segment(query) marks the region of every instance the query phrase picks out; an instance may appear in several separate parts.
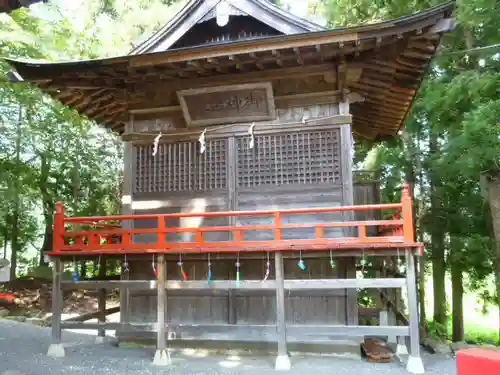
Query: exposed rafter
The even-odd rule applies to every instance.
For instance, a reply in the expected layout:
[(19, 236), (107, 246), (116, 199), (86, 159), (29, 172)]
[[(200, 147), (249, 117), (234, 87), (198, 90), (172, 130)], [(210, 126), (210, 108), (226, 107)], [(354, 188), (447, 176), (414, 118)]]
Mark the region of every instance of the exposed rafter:
[(62, 63), (35, 63), (7, 60), (25, 80), (33, 82), (48, 94), (85, 115), (120, 133), (124, 132), (124, 125), (131, 111), (145, 112), (149, 108), (174, 108), (179, 106), (176, 91), (192, 88), (267, 81), (272, 82), (276, 97), (287, 98), (277, 102), (296, 105), (307, 96), (308, 100), (326, 100), (325, 92), (337, 91), (341, 96), (353, 91), (365, 99), (351, 105), (354, 131), (372, 139), (397, 133), (401, 126), (439, 43), (441, 34), (451, 27), (449, 19), (454, 7), (452, 2), (412, 16), (384, 23), (344, 29), (286, 35), (228, 43), (170, 50), (152, 54), (132, 55), (108, 59)]

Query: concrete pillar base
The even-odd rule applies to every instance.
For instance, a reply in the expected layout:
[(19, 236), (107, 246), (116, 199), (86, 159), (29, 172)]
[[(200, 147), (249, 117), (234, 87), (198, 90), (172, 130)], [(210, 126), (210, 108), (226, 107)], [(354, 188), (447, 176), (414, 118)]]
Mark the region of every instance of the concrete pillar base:
[(50, 345), (47, 352), (47, 356), (55, 358), (60, 358), (65, 357), (65, 349), (62, 343), (57, 343), (59, 344), (50, 344)]
[(106, 337), (102, 336), (97, 336), (95, 339), (95, 343), (98, 344), (102, 344), (106, 342)]
[(402, 344), (397, 344), (396, 351), (396, 355), (400, 356), (403, 355), (408, 355), (409, 353), (406, 345)]
[(286, 355), (278, 355), (276, 358), (275, 366), (275, 370), (280, 371), (287, 371), (291, 369), (291, 362), (289, 356), (285, 354)]
[(158, 366), (167, 366), (171, 365), (172, 361), (171, 362), (170, 354), (168, 350), (156, 350), (155, 355), (153, 361), (153, 365)]
[(421, 357), (409, 356), (406, 368), (407, 371), (413, 374), (423, 374), (426, 372), (425, 371)]

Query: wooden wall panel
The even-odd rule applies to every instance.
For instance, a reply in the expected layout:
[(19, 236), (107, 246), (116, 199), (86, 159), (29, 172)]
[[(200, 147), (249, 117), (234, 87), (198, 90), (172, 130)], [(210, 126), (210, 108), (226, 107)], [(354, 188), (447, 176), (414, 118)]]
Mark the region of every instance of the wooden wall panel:
[[(200, 212), (209, 212), (226, 211), (230, 210), (227, 190), (215, 190), (208, 192), (194, 192), (163, 194), (135, 194), (133, 204), (134, 214), (160, 214), (177, 213)], [(196, 218), (172, 219), (166, 219), (166, 227), (177, 228), (181, 227), (188, 228), (224, 226), (229, 224), (229, 220), (223, 217), (219, 218)], [(167, 241), (174, 242), (182, 242), (191, 241), (195, 238), (193, 233), (172, 233), (167, 235)], [(229, 234), (226, 232), (212, 232), (204, 234), (206, 242), (225, 241), (229, 239)], [(135, 228), (151, 228), (157, 226), (156, 220), (135, 220)], [(138, 235), (134, 237), (134, 241), (144, 243), (156, 241), (157, 236), (153, 234), (151, 235)]]
[[(194, 291), (178, 290), (169, 290), (167, 294), (167, 321), (190, 324), (215, 323), (231, 323), (230, 309), (234, 310), (233, 324), (274, 324), (276, 320), (276, 298), (273, 291), (252, 292), (241, 290), (236, 290), (229, 292), (213, 290)], [(305, 291), (297, 291), (286, 294), (286, 313), (288, 323), (317, 324), (345, 324), (346, 320), (345, 290), (335, 290), (322, 293), (313, 293)], [(297, 265), (299, 253), (295, 259), (286, 259), (285, 264), (285, 279), (334, 278), (343, 277), (343, 271), (339, 261), (337, 267), (331, 269), (328, 258), (306, 260), (306, 271), (300, 270)], [(156, 322), (156, 290), (136, 291), (131, 293), (131, 322)], [(267, 260), (265, 256), (263, 259), (241, 259), (241, 280), (258, 280), (264, 278)], [(235, 279), (235, 260), (218, 260), (217, 257), (211, 257), (213, 279)], [(183, 260), (184, 268), (191, 280), (206, 280), (208, 270), (207, 261), (193, 261), (188, 258)], [(130, 279), (153, 279), (152, 261), (135, 261), (130, 268)], [(182, 281), (176, 260), (169, 260), (167, 264), (167, 279)], [(269, 279), (274, 279), (274, 261), (271, 255), (271, 271)]]
[[(380, 203), (380, 198), (379, 191), (380, 187), (377, 181), (372, 182), (354, 183), (354, 205), (361, 205), (376, 204)], [(354, 220), (362, 221), (365, 220), (380, 220), (381, 218), (380, 211), (365, 211), (363, 212), (356, 212), (354, 216)], [(375, 236), (377, 233), (377, 228), (373, 227), (367, 227), (367, 234), (370, 236)]]
[[(240, 191), (237, 194), (237, 210), (266, 210), (299, 208), (322, 207), (331, 207), (340, 206), (342, 202), (342, 192), (341, 187), (328, 185), (314, 187), (306, 186), (302, 187), (294, 186), (278, 186), (271, 188), (262, 188)], [(301, 215), (283, 215), (282, 220), (283, 224), (304, 224), (325, 223), (335, 221), (342, 221), (342, 213), (333, 213), (331, 214)], [(283, 239), (302, 239), (313, 238), (314, 234), (314, 228), (303, 229), (283, 230)], [(239, 218), (236, 223), (241, 226), (250, 225), (273, 224), (273, 217), (269, 216), (260, 216), (254, 217)], [(245, 238), (251, 240), (266, 240), (274, 238), (274, 234), (271, 232), (261, 231), (245, 232)], [(325, 229), (325, 235), (328, 239), (342, 236), (342, 229), (335, 228)]]

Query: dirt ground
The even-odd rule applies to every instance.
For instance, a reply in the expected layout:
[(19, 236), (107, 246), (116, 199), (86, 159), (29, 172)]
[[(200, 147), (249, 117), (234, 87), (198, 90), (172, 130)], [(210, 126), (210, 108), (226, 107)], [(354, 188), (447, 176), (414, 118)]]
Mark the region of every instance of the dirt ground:
[[(0, 317), (46, 318), (51, 310), (51, 283), (45, 280), (35, 279), (20, 279), (5, 283), (0, 285), (0, 292), (14, 296), (13, 301), (9, 301), (4, 299), (0, 299)], [(63, 314), (80, 315), (97, 311), (98, 306), (97, 291), (77, 290), (79, 291), (68, 291), (64, 293), (63, 306)], [(109, 308), (117, 305), (119, 300), (118, 291), (108, 293), (106, 306)]]

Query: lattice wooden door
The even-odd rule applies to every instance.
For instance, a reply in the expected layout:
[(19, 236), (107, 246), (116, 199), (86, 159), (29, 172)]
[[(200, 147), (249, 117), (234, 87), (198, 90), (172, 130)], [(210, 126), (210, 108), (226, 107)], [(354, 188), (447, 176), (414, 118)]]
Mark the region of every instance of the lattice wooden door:
[(206, 151), (201, 155), (197, 141), (189, 141), (165, 144), (159, 144), (156, 156), (152, 156), (153, 150), (153, 145), (142, 145), (136, 146), (136, 155), (134, 192), (138, 193), (173, 192), (186, 192), (207, 191), (219, 189), (224, 189), (228, 188), (227, 163), (227, 140), (223, 139), (209, 140), (206, 145)]
[(249, 148), (249, 137), (237, 137), (237, 188), (247, 188), (268, 185), (315, 184), (342, 184), (340, 153), (340, 132), (336, 129), (329, 131), (302, 132), (256, 136), (254, 149)]

